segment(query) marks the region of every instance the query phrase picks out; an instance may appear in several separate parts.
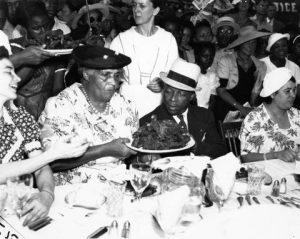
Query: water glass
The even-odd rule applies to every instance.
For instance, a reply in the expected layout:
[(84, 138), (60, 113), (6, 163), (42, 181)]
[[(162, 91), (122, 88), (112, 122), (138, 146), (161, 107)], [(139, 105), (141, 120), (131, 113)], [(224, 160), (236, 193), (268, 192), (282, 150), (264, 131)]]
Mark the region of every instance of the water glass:
[(119, 181), (121, 182), (113, 181), (109, 181), (108, 184), (109, 188), (108, 188), (107, 207), (107, 215), (111, 217), (121, 217), (123, 213), (123, 208), (124, 194), (126, 187), (126, 181)]
[(264, 172), (265, 170), (264, 166), (256, 165), (249, 165), (247, 169), (248, 173), (248, 186), (247, 190), (248, 194), (253, 195), (259, 195), (261, 192), (261, 187), (265, 176)]
[(130, 180), (131, 184), (135, 191), (138, 199), (140, 199), (143, 192), (149, 184), (151, 179), (151, 174), (152, 170), (151, 165), (144, 163), (132, 163), (130, 167), (131, 174), (131, 178)]

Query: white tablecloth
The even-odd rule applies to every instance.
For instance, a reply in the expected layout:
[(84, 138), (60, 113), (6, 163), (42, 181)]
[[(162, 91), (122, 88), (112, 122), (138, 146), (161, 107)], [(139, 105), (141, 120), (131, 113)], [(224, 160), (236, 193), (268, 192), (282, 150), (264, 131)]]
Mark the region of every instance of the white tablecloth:
[[(96, 213), (89, 216), (85, 216), (90, 210), (75, 208), (71, 210), (65, 202), (65, 195), (79, 186), (69, 185), (55, 188), (55, 200), (49, 214), (50, 217), (54, 219), (51, 224), (35, 232), (21, 226), (21, 222), (16, 218), (5, 218), (27, 239), (51, 239), (66, 239), (70, 238), (75, 239), (81, 239), (85, 238), (94, 231), (101, 226), (110, 225), (113, 219), (105, 216), (105, 207), (103, 207)], [(124, 202), (124, 216), (118, 219), (120, 231), (122, 229), (124, 220), (129, 220), (131, 223), (131, 238), (141, 239), (142, 238), (149, 238), (153, 239), (165, 238), (163, 233), (157, 225), (151, 213), (155, 212), (156, 204), (155, 197), (146, 198), (138, 202), (130, 203), (131, 197), (126, 196)], [(266, 172), (270, 174), (274, 180), (279, 180), (286, 176), (289, 193), (292, 190), (300, 187), (294, 180), (290, 173), (295, 172), (295, 163), (286, 163), (279, 160), (270, 160), (256, 163), (265, 165)], [(206, 225), (206, 222), (212, 221), (216, 221), (224, 215), (238, 210), (239, 205), (236, 199), (238, 195), (233, 191), (220, 212), (216, 206), (201, 209), (201, 215), (205, 219), (197, 223), (198, 232), (194, 234), (195, 238), (199, 238), (198, 233), (202, 226)], [(261, 195), (257, 196), (261, 204), (272, 204), (264, 197), (270, 194), (272, 185), (268, 186), (263, 186)], [(257, 205), (249, 206), (245, 201), (243, 208), (259, 207)], [(186, 238), (183, 233), (173, 237), (176, 238)], [(299, 215), (298, 221), (300, 222), (300, 209), (293, 208)], [(205, 238), (213, 238), (206, 234)], [(107, 238), (106, 235), (100, 238)], [(188, 229), (187, 233), (191, 233)], [(188, 238), (192, 238), (190, 234)]]

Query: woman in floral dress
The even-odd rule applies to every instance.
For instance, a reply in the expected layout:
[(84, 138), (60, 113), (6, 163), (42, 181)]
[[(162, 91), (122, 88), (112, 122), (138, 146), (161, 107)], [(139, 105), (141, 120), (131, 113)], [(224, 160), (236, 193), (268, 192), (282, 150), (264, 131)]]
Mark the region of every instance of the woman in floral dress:
[(11, 101), (17, 98), (16, 90), (20, 78), (15, 74), (13, 65), (8, 59), (8, 53), (5, 48), (0, 47), (0, 139), (0, 184), (4, 184), (8, 178), (15, 177), (34, 172), (34, 174), (39, 192), (32, 195), (25, 205), (21, 214), (26, 216), (24, 221), (24, 225), (46, 216), (54, 199), (54, 182), (52, 172), (50, 168), (47, 164), (57, 159), (64, 158), (77, 157), (86, 151), (88, 145), (86, 141), (80, 140), (75, 143), (70, 143), (70, 138), (66, 138), (49, 147), (49, 151), (42, 152), (42, 146), (39, 140), (39, 128), (33, 117), (26, 111), (24, 107), (17, 108)]
[(263, 103), (247, 115), (243, 122), (240, 134), (242, 160), (245, 162), (273, 159), (280, 159), (287, 162), (291, 162), (297, 160), (297, 143), (299, 143), (300, 129), (300, 111), (292, 107), (296, 96), (296, 83), (295, 79), (292, 75), (291, 71), (284, 67), (282, 68), (278, 68), (266, 75), (260, 95), (264, 99), (264, 103)]

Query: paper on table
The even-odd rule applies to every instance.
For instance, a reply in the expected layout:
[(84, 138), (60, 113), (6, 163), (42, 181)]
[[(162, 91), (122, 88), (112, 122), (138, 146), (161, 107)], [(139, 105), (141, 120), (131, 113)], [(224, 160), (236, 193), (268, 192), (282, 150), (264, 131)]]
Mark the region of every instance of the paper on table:
[(241, 165), (239, 159), (235, 157), (233, 153), (231, 152), (227, 154), (216, 159), (211, 161), (211, 165), (214, 171), (214, 176), (213, 181), (214, 185), (220, 187), (222, 190), (224, 195), (224, 199), (227, 199), (231, 191), (234, 184), (236, 171), (240, 169)]
[(182, 167), (183, 167), (188, 171), (200, 178), (202, 177), (202, 173), (203, 171), (207, 166), (207, 164), (211, 162), (209, 157), (205, 156), (179, 156), (175, 157), (171, 157), (160, 159), (152, 163), (153, 168), (158, 168), (164, 170), (168, 168), (174, 168), (178, 169)]

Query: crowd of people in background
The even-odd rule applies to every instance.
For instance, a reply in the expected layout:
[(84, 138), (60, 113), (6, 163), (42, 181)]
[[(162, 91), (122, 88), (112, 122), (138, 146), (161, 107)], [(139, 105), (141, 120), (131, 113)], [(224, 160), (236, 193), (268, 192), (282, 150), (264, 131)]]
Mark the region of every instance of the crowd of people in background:
[[(139, 126), (147, 123), (155, 113), (161, 119), (174, 119), (178, 124), (183, 120), (187, 129), (196, 141), (194, 153), (215, 158), (227, 152), (217, 129), (216, 122), (228, 120), (231, 111), (236, 112), (240, 120), (244, 120), (240, 134), (242, 159), (246, 161), (265, 160), (276, 157), (285, 161), (293, 161), (296, 157), (296, 139), (300, 132), (299, 114), (300, 100), (300, 29), (297, 22), (290, 22), (289, 17), (283, 22), (276, 17), (276, 5), (268, 0), (211, 1), (207, 6), (201, 7), (200, 1), (190, 1), (142, 0), (122, 1), (88, 0), (88, 8), (85, 0), (0, 0), (0, 85), (0, 127), (1, 131), (0, 152), (0, 165), (30, 158), (32, 163), (25, 167), (21, 163), (22, 170), (17, 170), (16, 175), (35, 171), (40, 192), (37, 205), (28, 205), (33, 210), (26, 223), (44, 215), (52, 204), (54, 183), (58, 185), (75, 182), (87, 182), (90, 178), (87, 168), (94, 169), (96, 160), (104, 161), (108, 156), (120, 161), (137, 153), (126, 147), (126, 143)], [(56, 52), (48, 51), (49, 47), (62, 49), (67, 48), (75, 49), (72, 54), (60, 55)], [(58, 152), (64, 160), (52, 163), (52, 170), (64, 173), (56, 174), (55, 181), (47, 164), (59, 158)], [(56, 152), (51, 158), (47, 152)], [(76, 157), (72, 162), (65, 158)], [(81, 165), (88, 165), (82, 172)], [(39, 164), (33, 162), (42, 159)]]

